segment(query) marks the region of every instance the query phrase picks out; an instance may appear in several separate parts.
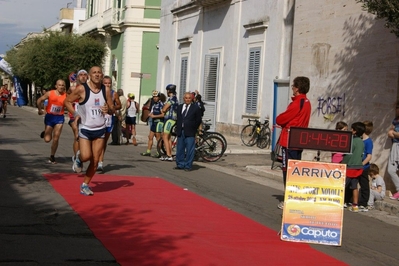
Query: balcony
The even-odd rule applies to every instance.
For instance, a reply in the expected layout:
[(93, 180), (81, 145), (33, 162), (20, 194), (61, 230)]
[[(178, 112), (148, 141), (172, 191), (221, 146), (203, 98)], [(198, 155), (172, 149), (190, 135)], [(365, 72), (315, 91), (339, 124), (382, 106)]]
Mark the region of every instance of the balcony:
[(214, 5), (225, 2), (227, 2), (227, 1), (231, 2), (231, 0), (195, 0), (192, 2), (195, 2), (198, 6), (202, 6), (204, 7)]

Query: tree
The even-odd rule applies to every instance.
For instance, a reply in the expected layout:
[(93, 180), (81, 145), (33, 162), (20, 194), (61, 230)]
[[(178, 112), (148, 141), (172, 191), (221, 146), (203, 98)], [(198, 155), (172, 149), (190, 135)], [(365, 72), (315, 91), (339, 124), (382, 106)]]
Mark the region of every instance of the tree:
[(375, 15), (380, 19), (385, 18), (386, 21), (385, 26), (393, 32), (399, 38), (399, 0), (357, 0), (357, 2), (361, 2), (363, 9)]
[(80, 69), (85, 69), (89, 70), (89, 68), (96, 65), (101, 66), (104, 60), (106, 53), (105, 44), (90, 37), (74, 34), (67, 35), (60, 32), (46, 32), (45, 34), (35, 37), (29, 39), (6, 53), (6, 59), (11, 66), (14, 74), (25, 80), (33, 81), (38, 86), (49, 88), (53, 86), (58, 79), (62, 79), (66, 80), (71, 72), (75, 72)]

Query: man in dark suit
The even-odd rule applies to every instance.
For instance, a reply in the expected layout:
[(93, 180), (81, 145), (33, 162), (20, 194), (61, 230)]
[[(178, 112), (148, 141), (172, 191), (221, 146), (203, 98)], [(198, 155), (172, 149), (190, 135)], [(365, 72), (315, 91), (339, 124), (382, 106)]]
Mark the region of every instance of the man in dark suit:
[(202, 121), (201, 111), (197, 104), (193, 104), (192, 96), (190, 92), (185, 92), (183, 100), (184, 100), (184, 104), (179, 105), (177, 109), (177, 113), (176, 132), (178, 137), (177, 141), (176, 162), (177, 166), (173, 169), (191, 171), (195, 153), (195, 136), (198, 129)]

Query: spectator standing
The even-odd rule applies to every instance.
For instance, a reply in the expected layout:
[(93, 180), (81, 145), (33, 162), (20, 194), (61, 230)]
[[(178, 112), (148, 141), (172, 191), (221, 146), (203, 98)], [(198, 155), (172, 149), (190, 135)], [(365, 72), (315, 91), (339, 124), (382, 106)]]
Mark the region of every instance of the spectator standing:
[[(151, 156), (151, 150), (153, 145), (153, 141), (154, 137), (155, 137), (157, 141), (157, 146), (161, 137), (161, 133), (163, 130), (163, 119), (164, 115), (162, 112), (163, 104), (161, 100), (160, 102), (160, 92), (156, 91), (152, 92), (153, 103), (151, 109), (151, 111), (148, 116), (151, 118), (150, 130), (148, 138), (147, 151), (140, 154), (143, 156)], [(154, 156), (155, 157), (159, 157), (158, 151)]]
[(112, 100), (110, 88), (105, 87), (102, 83), (103, 73), (101, 67), (95, 66), (89, 70), (89, 82), (79, 85), (72, 93), (68, 95), (64, 102), (65, 106), (69, 112), (75, 112), (72, 103), (79, 98), (79, 105), (78, 110), (75, 114), (75, 120), (81, 120), (79, 127), (79, 141), (80, 149), (77, 153), (73, 168), (77, 172), (81, 172), (82, 168), (82, 162), (91, 161), (86, 171), (83, 182), (80, 186), (80, 193), (86, 196), (90, 196), (94, 194), (89, 185), (97, 169), (100, 156), (104, 148), (105, 142), (105, 137), (106, 125), (105, 114), (113, 115), (114, 111), (114, 104)]
[(192, 93), (186, 92), (183, 97), (184, 103), (180, 105), (177, 109), (177, 113), (176, 132), (178, 138), (177, 140), (176, 163), (176, 167), (173, 169), (180, 170), (191, 171), (195, 153), (195, 136), (200, 125), (202, 121), (200, 108), (195, 104), (193, 104), (193, 100)]
[(122, 142), (121, 138), (122, 136), (122, 123), (124, 124), (125, 123), (126, 111), (127, 100), (125, 96), (124, 95), (123, 89), (119, 89), (118, 88), (117, 93), (119, 97), (119, 101), (121, 102), (121, 108), (120, 110), (116, 110), (115, 117), (116, 115), (116, 120), (113, 131), (112, 132), (112, 141), (109, 145), (120, 145)]
[(368, 202), (368, 207), (367, 205), (368, 210), (370, 210), (374, 209), (374, 202), (377, 200), (383, 200), (385, 196), (386, 190), (386, 186), (384, 180), (379, 174), (379, 167), (375, 164), (371, 163), (369, 167), (369, 171), (368, 172), (371, 178), (370, 192), (370, 196)]
[(388, 162), (387, 170), (395, 187), (396, 191), (392, 196), (389, 197), (392, 199), (399, 200), (399, 178), (398, 174), (399, 168), (399, 99), (396, 103), (396, 110), (395, 117), (392, 122), (391, 126), (388, 131), (388, 137), (392, 139), (392, 145)]
[(362, 121), (365, 126), (365, 131), (363, 135), (362, 134), (362, 138), (364, 145), (364, 150), (362, 158), (363, 172), (359, 179), (360, 190), (359, 191), (359, 211), (368, 211), (367, 207), (369, 199), (370, 194), (369, 175), (368, 170), (369, 172), (370, 162), (372, 158), (373, 142), (369, 136), (373, 130), (373, 123), (370, 121)]
[(64, 80), (60, 79), (56, 81), (55, 90), (51, 90), (47, 92), (37, 100), (38, 114), (43, 116), (42, 102), (48, 99), (48, 103), (46, 107), (46, 113), (44, 121), (45, 126), (45, 130), (40, 135), (46, 143), (52, 141), (49, 162), (54, 164), (56, 163), (55, 156), (58, 146), (59, 140), (62, 130), (64, 122), (64, 106), (63, 104), (66, 97), (66, 85)]
[[(307, 99), (306, 94), (308, 93), (310, 86), (310, 82), (309, 78), (300, 76), (295, 78), (292, 85), (291, 84), (293, 94), (292, 101), (284, 112), (280, 114), (276, 117), (276, 122), (282, 129), (281, 134), (279, 139), (279, 143), (282, 149), (282, 166), (284, 189), (286, 185), (287, 169), (287, 164), (289, 159), (301, 160), (302, 154), (302, 150), (295, 149), (289, 149), (288, 144), (288, 139), (289, 131), (290, 127), (300, 127), (307, 128), (309, 124), (311, 109), (311, 105), (309, 100)], [(284, 201), (278, 204), (278, 208), (283, 209), (284, 205)]]
[[(104, 114), (106, 121), (106, 130), (104, 140), (104, 148), (99, 158), (99, 162), (97, 167), (97, 171), (101, 171), (102, 172), (104, 171), (103, 166), (104, 156), (109, 138), (116, 122), (116, 116), (113, 114)], [(120, 103), (118, 94), (112, 89), (112, 78), (109, 76), (105, 76), (103, 79), (103, 85), (107, 88), (105, 89), (111, 91), (111, 96), (113, 104), (113, 107), (115, 111), (120, 109), (121, 107), (121, 103)]]
[[(343, 159), (344, 154), (342, 153), (332, 153), (332, 163), (341, 163)], [(336, 127), (335, 128), (336, 130), (340, 130), (347, 131), (348, 129), (348, 125), (344, 121), (340, 121), (336, 123)]]
[(352, 205), (347, 208), (354, 213), (359, 211), (358, 202), (359, 198), (359, 194), (358, 185), (359, 179), (363, 172), (362, 157), (364, 150), (364, 144), (361, 138), (365, 131), (365, 125), (361, 122), (354, 122), (351, 126), (353, 136), (352, 143), (352, 154), (345, 154), (342, 163), (347, 165), (346, 182), (345, 189), (350, 189), (352, 192)]
[(202, 100), (202, 96), (198, 93), (200, 92), (196, 91), (195, 102), (199, 107), (201, 111), (201, 115), (203, 118), (205, 110), (204, 102)]
[(135, 100), (135, 96), (133, 93), (129, 93), (126, 108), (126, 117), (125, 119), (127, 136), (126, 137), (126, 145), (130, 144), (129, 143), (129, 135), (131, 132), (132, 138), (132, 144), (137, 147), (136, 132), (136, 122), (137, 116), (139, 109), (139, 105)]
[(12, 102), (13, 106), (15, 106), (17, 105), (17, 93), (15, 88), (14, 91), (12, 93), (12, 98), (13, 104)]
[(166, 88), (168, 98), (162, 110), (164, 114), (164, 127), (162, 137), (165, 149), (166, 155), (159, 158), (163, 161), (173, 161), (172, 152), (171, 131), (176, 122), (177, 118), (177, 113), (178, 101), (176, 93), (176, 85), (172, 84), (168, 84)]

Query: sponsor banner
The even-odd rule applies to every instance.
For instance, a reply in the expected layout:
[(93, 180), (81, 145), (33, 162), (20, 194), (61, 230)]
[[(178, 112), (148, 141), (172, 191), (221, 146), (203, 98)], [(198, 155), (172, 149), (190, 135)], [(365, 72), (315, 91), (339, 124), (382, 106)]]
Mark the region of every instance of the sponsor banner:
[(13, 76), (13, 74), (10, 66), (7, 61), (5, 61), (1, 56), (0, 58), (0, 68), (4, 71), (11, 76)]
[(302, 242), (329, 245), (341, 246), (344, 195), (346, 171), (346, 165), (330, 163), (289, 160), (287, 170), (287, 180), (285, 194), (281, 235), (281, 239), (285, 241)]
[(17, 105), (19, 106), (23, 106), (27, 105), (27, 100), (24, 93), (23, 94), (23, 89), (21, 85), (20, 79), (16, 76), (13, 76), (14, 87), (16, 92), (17, 92)]

